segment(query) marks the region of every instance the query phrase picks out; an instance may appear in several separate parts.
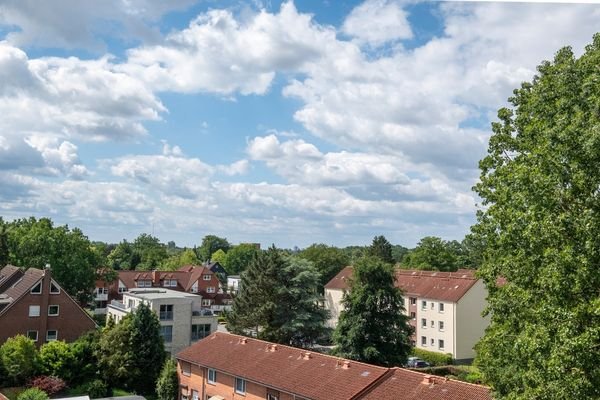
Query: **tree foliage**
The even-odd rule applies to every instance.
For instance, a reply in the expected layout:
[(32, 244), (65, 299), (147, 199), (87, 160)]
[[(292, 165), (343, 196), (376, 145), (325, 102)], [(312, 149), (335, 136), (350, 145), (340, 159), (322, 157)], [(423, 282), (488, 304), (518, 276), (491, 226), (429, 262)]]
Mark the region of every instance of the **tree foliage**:
[(32, 388), (36, 388), (44, 391), (47, 395), (51, 396), (65, 389), (66, 385), (65, 380), (57, 376), (52, 376), (42, 375), (34, 378), (29, 381), (28, 386)]
[(222, 265), (226, 270), (229, 275), (237, 275), (244, 271), (253, 259), (261, 250), (252, 244), (242, 243), (231, 248), (227, 253), (225, 261)]
[(35, 387), (24, 390), (25, 391), (21, 392), (17, 397), (17, 400), (48, 400), (49, 398), (47, 393), (40, 389), (36, 387)]
[(177, 371), (177, 362), (173, 359), (167, 359), (163, 366), (156, 384), (156, 393), (159, 400), (177, 400), (179, 391), (179, 387)]
[[(488, 288), (491, 323), (477, 349), (479, 366), (485, 379), (501, 399), (585, 399), (600, 398), (600, 274), (598, 270), (600, 263), (600, 115), (600, 33), (578, 60), (569, 48), (560, 49), (552, 62), (542, 62), (532, 83), (523, 83), (510, 100), (513, 109), (502, 108), (498, 113), (499, 121), (492, 124), (493, 134), (489, 143), (488, 155), (480, 162), (481, 180), (476, 189), (485, 206), (473, 231), (486, 245), (480, 272)], [(504, 279), (506, 283), (498, 286), (498, 278)]]
[(0, 217), (0, 268), (4, 267), (9, 261), (9, 255), (8, 234), (9, 224), (4, 221), (2, 217)]
[(10, 263), (22, 267), (44, 268), (45, 264), (51, 264), (54, 278), (69, 294), (77, 298), (80, 302), (85, 303), (90, 299), (95, 279), (95, 271), (99, 261), (97, 253), (93, 250), (90, 241), (78, 228), (70, 229), (66, 226), (55, 227), (50, 219), (46, 218), (37, 219), (32, 217), (28, 219), (22, 219), (11, 222), (8, 232), (9, 256)]
[(41, 346), (39, 353), (39, 358), (40, 372), (45, 375), (59, 377), (68, 382), (72, 380), (74, 372), (72, 368), (75, 363), (75, 357), (71, 347), (63, 341), (51, 341)]
[(384, 366), (401, 365), (405, 363), (411, 350), (410, 339), (412, 328), (409, 324), (409, 317), (404, 314), (404, 304), (401, 291), (395, 285), (395, 278), (392, 266), (377, 257), (366, 257), (355, 262), (349, 289), (343, 296), (342, 303), (344, 309), (341, 313), (333, 338), (336, 347), (335, 354), (346, 358)]
[(221, 238), (217, 236), (213, 235), (207, 235), (202, 239), (202, 243), (198, 249), (198, 256), (201, 261), (210, 261), (212, 256), (216, 251), (220, 249), (227, 253), (231, 246), (226, 238)]
[(455, 271), (458, 269), (457, 262), (461, 244), (455, 241), (451, 242), (445, 241), (438, 237), (427, 236), (421, 239), (417, 246), (405, 257), (404, 265), (412, 268), (424, 270)]
[(168, 258), (167, 250), (165, 245), (161, 243), (159, 239), (151, 235), (143, 233), (138, 236), (134, 241), (132, 245), (133, 251), (131, 265), (133, 269), (144, 270), (150, 270), (159, 268), (162, 263)]
[(312, 245), (300, 252), (299, 257), (303, 258), (313, 263), (314, 266), (319, 273), (321, 277), (318, 284), (320, 293), (323, 291), (323, 286), (328, 282), (342, 269), (349, 264), (350, 260), (348, 256), (338, 248), (321, 244), (312, 244)]
[(371, 246), (367, 250), (367, 255), (377, 257), (383, 261), (390, 264), (394, 264), (394, 259), (392, 255), (392, 244), (382, 235), (374, 237)]
[(35, 375), (39, 367), (39, 355), (34, 341), (22, 335), (18, 335), (8, 339), (0, 348), (0, 361), (8, 379), (12, 384), (17, 385), (22, 384)]
[(130, 366), (132, 362), (133, 350), (129, 345), (132, 327), (132, 315), (130, 314), (122, 318), (118, 324), (115, 324), (111, 318), (109, 318), (106, 325), (101, 334), (97, 349), (96, 355), (99, 367), (104, 377), (115, 386), (127, 385), (130, 372)]
[(317, 292), (320, 276), (310, 261), (294, 257), (284, 256), (278, 249), (271, 247), (267, 251), (258, 254), (242, 274), (241, 290), (234, 300), (232, 312), (227, 315), (228, 329), (238, 334), (248, 334), (249, 330), (254, 330), (259, 338), (279, 343), (303, 347), (313, 344), (325, 331), (324, 324), (328, 314), (321, 306), (322, 298)]

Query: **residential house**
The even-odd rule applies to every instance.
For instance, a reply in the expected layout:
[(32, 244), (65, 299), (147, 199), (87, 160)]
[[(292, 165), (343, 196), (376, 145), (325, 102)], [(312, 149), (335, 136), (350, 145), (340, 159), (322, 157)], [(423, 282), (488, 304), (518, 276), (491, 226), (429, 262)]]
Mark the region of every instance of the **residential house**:
[[(472, 270), (461, 270), (454, 272), (403, 270), (396, 270), (396, 286), (403, 290), (405, 311), (410, 317), (410, 323), (415, 329), (413, 344), (418, 348), (435, 352), (452, 354), (453, 358), (459, 362), (472, 360), (475, 355), (473, 347), (483, 335), (490, 318), (481, 316), (486, 304), (487, 293), (483, 281), (477, 278)], [(344, 292), (349, 286), (348, 282), (352, 275), (352, 267), (346, 267), (325, 285), (325, 299), (326, 307), (330, 312), (329, 327), (335, 327), (343, 307), (341, 300)]]
[(119, 322), (124, 316), (132, 312), (143, 302), (147, 305), (158, 315), (161, 327), (161, 334), (164, 340), (165, 350), (174, 355), (184, 348), (216, 331), (218, 323), (216, 316), (209, 310), (202, 306), (202, 296), (195, 294), (191, 294), (164, 288), (139, 288), (123, 293), (123, 301), (113, 300), (108, 306), (108, 318), (113, 318), (114, 322)]
[(32, 339), (40, 346), (47, 342), (55, 340), (74, 341), (86, 332), (95, 329), (96, 325), (92, 318), (82, 309), (74, 299), (70, 297), (52, 277), (51, 269), (48, 265), (45, 269), (30, 268), (25, 271), (19, 268), (8, 265), (0, 270), (0, 345), (9, 338), (19, 334), (25, 335)]
[(357, 400), (364, 399), (403, 400), (440, 400), (445, 399), (492, 400), (488, 388), (396, 368), (390, 369), (246, 337), (221, 332), (217, 332), (176, 354), (180, 391), (179, 400), (234, 400), (238, 399), (253, 400)]
[(209, 309), (216, 313), (231, 309), (232, 298), (223, 292), (218, 276), (206, 266), (182, 266), (178, 271), (117, 271), (117, 278), (111, 282), (97, 280), (94, 294), (95, 314), (105, 314), (107, 305), (113, 300), (121, 300), (124, 293), (137, 288), (162, 288), (195, 294), (200, 294), (202, 298), (202, 307)]

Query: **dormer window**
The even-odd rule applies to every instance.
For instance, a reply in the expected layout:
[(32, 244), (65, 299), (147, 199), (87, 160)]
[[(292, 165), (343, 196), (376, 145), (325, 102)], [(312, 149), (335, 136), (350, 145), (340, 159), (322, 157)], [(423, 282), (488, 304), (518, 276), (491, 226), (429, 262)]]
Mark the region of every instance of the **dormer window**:
[(150, 284), (153, 283), (149, 280), (140, 280), (136, 282), (137, 286), (138, 287), (142, 288), (145, 287), (149, 287), (153, 286)]
[(211, 275), (209, 274), (204, 274), (203, 276), (203, 280), (206, 281), (210, 281), (211, 279)]
[(40, 282), (34, 286), (31, 290), (31, 293), (34, 294), (41, 294), (42, 292), (42, 282)]

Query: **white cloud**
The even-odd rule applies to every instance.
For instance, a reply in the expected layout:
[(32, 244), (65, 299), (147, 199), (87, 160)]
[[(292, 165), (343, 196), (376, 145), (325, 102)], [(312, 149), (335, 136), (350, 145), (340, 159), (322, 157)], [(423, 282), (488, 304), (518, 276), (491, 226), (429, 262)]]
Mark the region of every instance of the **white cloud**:
[(360, 44), (365, 43), (375, 47), (382, 45), (388, 42), (403, 39), (409, 39), (413, 36), (411, 27), (407, 19), (407, 13), (397, 1), (381, 0), (368, 0), (363, 3), (352, 10), (345, 20), (342, 27), (342, 32), (355, 38)]
[(333, 29), (316, 26), (308, 14), (299, 14), (292, 2), (283, 3), (279, 14), (272, 14), (263, 10), (245, 20), (236, 19), (229, 10), (211, 10), (192, 21), (187, 29), (170, 34), (162, 45), (139, 47), (128, 51), (128, 63), (122, 66), (122, 70), (140, 77), (156, 90), (188, 93), (201, 92), (210, 92), (228, 95), (238, 92), (245, 94), (265, 94), (278, 71), (296, 71), (309, 61), (320, 57), (324, 54), (323, 42), (335, 40), (335, 33)]

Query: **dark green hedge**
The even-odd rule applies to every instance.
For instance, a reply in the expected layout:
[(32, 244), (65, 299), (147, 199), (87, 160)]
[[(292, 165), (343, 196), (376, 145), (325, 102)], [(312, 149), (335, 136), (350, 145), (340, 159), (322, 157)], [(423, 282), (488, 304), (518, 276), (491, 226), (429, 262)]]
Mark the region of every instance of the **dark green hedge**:
[(412, 353), (413, 356), (421, 358), (429, 363), (433, 366), (437, 366), (450, 365), (453, 363), (452, 355), (448, 353), (446, 354), (432, 352), (416, 348), (413, 348)]

